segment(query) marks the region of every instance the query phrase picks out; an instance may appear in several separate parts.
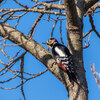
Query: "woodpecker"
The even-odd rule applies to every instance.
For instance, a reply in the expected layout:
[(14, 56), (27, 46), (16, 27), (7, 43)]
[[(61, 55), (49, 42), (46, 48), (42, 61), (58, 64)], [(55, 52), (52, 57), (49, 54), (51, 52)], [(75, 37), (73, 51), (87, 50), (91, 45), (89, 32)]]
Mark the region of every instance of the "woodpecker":
[(63, 71), (67, 73), (70, 81), (73, 82), (71, 81), (77, 82), (76, 73), (75, 75), (75, 70), (72, 59), (71, 55), (68, 49), (68, 48), (61, 44), (54, 38), (50, 38), (46, 43), (43, 44), (45, 44), (51, 49), (52, 55), (55, 60), (57, 64)]

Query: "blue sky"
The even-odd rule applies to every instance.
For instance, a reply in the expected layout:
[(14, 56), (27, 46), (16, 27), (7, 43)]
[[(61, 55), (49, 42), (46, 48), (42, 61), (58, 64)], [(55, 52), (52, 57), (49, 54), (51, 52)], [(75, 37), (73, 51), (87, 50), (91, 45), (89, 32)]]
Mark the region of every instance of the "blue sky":
[[(28, 83), (24, 84), (24, 90), (26, 98), (26, 100), (63, 100), (68, 100), (67, 94), (68, 95), (64, 86), (59, 80), (48, 71), (47, 72), (40, 76), (27, 82)], [(83, 50), (84, 64), (86, 72), (86, 76), (88, 84), (89, 92), (89, 100), (98, 100), (100, 97), (100, 90), (96, 83), (93, 75), (90, 68), (90, 63), (92, 64), (94, 63), (96, 67), (96, 71), (99, 72), (100, 72), (100, 53), (99, 55), (100, 47), (100, 40), (94, 32), (92, 32), (90, 41), (90, 45), (89, 48)], [(54, 21), (48, 22), (49, 21), (40, 20), (42, 21), (38, 23), (37, 29), (33, 37), (33, 39), (34, 39), (41, 44), (46, 48), (48, 48), (41, 43), (44, 42), (48, 40), (50, 36)], [(25, 62), (24, 71), (27, 72), (34, 73), (38, 73), (45, 70), (47, 68), (42, 64), (35, 58), (30, 54), (28, 52), (25, 56)], [(22, 17), (17, 28), (20, 31), (26, 34), (28, 33), (32, 25), (39, 14), (31, 12)], [(0, 98), (2, 98), (2, 100), (23, 100), (23, 99), (20, 88), (12, 90), (1, 90), (0, 88)], [(7, 2), (2, 6), (0, 8), (19, 8), (19, 6), (14, 3), (13, 0), (7, 0)], [(16, 79), (8, 83), (2, 84), (0, 84), (0, 86), (7, 87), (13, 87), (20, 83), (20, 79), (18, 78), (16, 78)], [(88, 32), (91, 28), (88, 16), (86, 17), (84, 17), (84, 26), (83, 31), (84, 33)], [(99, 21), (100, 14), (98, 13), (93, 16), (95, 25), (99, 33), (100, 31), (100, 19)], [(12, 56), (20, 49), (22, 49), (19, 47), (9, 47), (11, 48), (7, 48), (6, 51), (8, 55)], [(63, 25), (62, 32), (63, 40), (65, 45), (67, 45), (66, 40), (66, 21), (63, 21), (62, 24)], [(56, 37), (60, 42), (60, 33), (59, 29), (60, 25), (58, 24), (61, 22), (58, 22), (56, 28), (55, 28), (53, 37)], [(2, 81), (9, 78), (9, 77), (14, 76), (10, 73), (8, 73), (2, 77), (0, 77), (1, 82)], [(34, 4), (30, 1), (32, 0), (23, 0), (22, 3), (24, 4), (28, 4), (30, 7)], [(0, 53), (0, 59), (1, 59), (6, 63), (9, 61)], [(14, 69), (18, 70), (20, 68), (19, 63), (21, 62), (17, 62), (13, 68)], [(8, 23), (12, 26), (14, 26), (16, 24), (16, 20), (12, 21), (8, 21), (7, 23)], [(48, 17), (49, 16), (45, 15), (42, 17), (47, 19)], [(53, 14), (51, 17), (52, 18), (56, 18)], [(9, 42), (8, 40), (8, 44), (11, 44), (10, 40)], [(2, 66), (0, 63), (0, 68), (1, 70)]]

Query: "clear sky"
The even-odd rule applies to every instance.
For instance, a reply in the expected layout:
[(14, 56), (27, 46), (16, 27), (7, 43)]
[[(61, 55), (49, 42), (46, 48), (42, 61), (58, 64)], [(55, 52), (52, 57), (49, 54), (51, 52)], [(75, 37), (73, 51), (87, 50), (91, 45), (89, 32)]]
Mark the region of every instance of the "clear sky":
[[(48, 70), (47, 72), (40, 76), (29, 81), (25, 84), (24, 85), (24, 90), (26, 98), (26, 100), (68, 100), (67, 93), (67, 92), (63, 84), (54, 76)], [(89, 100), (99, 100), (100, 98), (100, 90), (96, 83), (96, 82), (93, 75), (91, 71), (90, 64), (92, 64), (94, 63), (96, 67), (96, 71), (100, 73), (100, 40), (94, 32), (92, 32), (90, 40), (90, 44), (89, 48), (83, 50), (84, 62), (84, 64), (86, 72), (86, 76), (88, 84), (89, 92)], [(48, 48), (41, 43), (44, 42), (48, 40), (50, 36), (54, 21), (48, 22), (49, 21), (40, 20), (42, 21), (38, 23), (37, 29), (33, 37), (33, 39), (34, 39), (41, 44), (46, 48)], [(25, 57), (24, 71), (27, 72), (33, 73), (35, 74), (45, 70), (47, 68), (42, 64), (35, 58), (30, 54), (28, 52)], [(26, 34), (28, 34), (29, 31), (36, 18), (37, 18), (39, 14), (31, 12), (22, 17), (17, 28), (20, 31)], [(23, 100), (23, 99), (20, 88), (16, 88), (18, 89), (8, 90), (4, 90), (0, 89), (0, 100)], [(12, 1), (14, 0), (7, 0), (7, 1), (4, 5), (0, 6), (0, 10), (2, 8), (19, 8), (19, 5), (16, 4)], [(18, 78), (16, 78), (16, 79), (8, 83), (2, 84), (0, 82), (0, 86), (10, 88), (8, 87), (13, 87), (20, 83), (20, 79)], [(93, 16), (95, 25), (99, 33), (100, 31), (100, 14), (98, 13)], [(89, 25), (89, 20), (88, 16), (86, 17), (84, 17), (84, 30), (83, 28), (84, 33), (88, 32), (91, 28), (90, 23)], [(64, 43), (67, 47), (66, 38), (66, 20), (62, 22), (63, 27), (62, 30), (62, 34)], [(13, 55), (20, 49), (22, 49), (19, 47), (10, 47), (10, 48), (6, 50), (7, 54), (9, 55)], [(61, 22), (58, 22), (56, 28), (55, 28), (53, 37), (56, 37), (60, 42), (60, 35), (59, 30), (60, 26), (59, 23)], [(2, 77), (0, 77), (0, 81), (2, 81), (9, 78), (9, 77), (14, 76), (10, 73), (8, 73)], [(22, 0), (20, 1), (24, 4), (28, 4), (30, 7), (34, 4), (30, 1), (32, 0)], [(5, 23), (9, 23), (12, 27), (13, 26), (16, 24), (16, 20), (12, 21), (8, 21)], [(3, 56), (0, 51), (0, 60), (1, 58), (4, 62), (8, 62), (4, 56)], [(19, 64), (21, 62), (16, 63), (13, 69), (17, 69), (16, 70), (20, 68)], [(49, 16), (45, 15), (42, 17), (47, 19), (48, 17)], [(52, 18), (56, 18), (53, 14), (51, 17)], [(12, 43), (8, 41), (8, 45)], [(1, 70), (2, 66), (0, 63), (0, 68)], [(87, 40), (89, 39), (87, 38), (86, 38)]]

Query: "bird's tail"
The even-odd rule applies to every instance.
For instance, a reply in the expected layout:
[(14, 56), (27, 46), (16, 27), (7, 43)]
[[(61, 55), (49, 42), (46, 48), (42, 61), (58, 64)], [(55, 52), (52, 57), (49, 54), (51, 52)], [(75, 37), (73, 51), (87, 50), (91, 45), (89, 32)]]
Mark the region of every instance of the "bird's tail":
[(70, 82), (74, 82), (72, 81), (77, 82), (77, 79), (75, 73), (73, 73), (67, 72), (67, 73), (69, 77)]
[(71, 73), (67, 72), (67, 73), (69, 77), (70, 82), (73, 84), (74, 82), (81, 88), (85, 91), (87, 91), (78, 83), (77, 78), (75, 74), (76, 73)]

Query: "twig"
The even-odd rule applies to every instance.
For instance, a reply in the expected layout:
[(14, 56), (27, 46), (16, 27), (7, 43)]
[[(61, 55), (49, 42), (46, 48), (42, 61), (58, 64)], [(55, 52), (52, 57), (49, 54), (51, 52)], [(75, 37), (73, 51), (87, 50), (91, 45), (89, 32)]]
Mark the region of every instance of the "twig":
[(4, 5), (5, 4), (7, 0), (5, 0), (5, 2), (4, 0), (0, 0), (0, 3), (3, 1), (4, 1), (2, 4), (0, 4), (0, 6)]
[[(6, 69), (12, 73), (12, 74), (17, 75), (17, 77), (21, 78), (22, 77), (14, 73), (15, 72), (22, 73), (19, 71), (11, 70), (11, 66), (8, 68)], [(27, 80), (27, 78), (23, 77), (24, 80)], [(13, 65), (12, 64), (12, 66), (13, 66)]]
[(24, 56), (22, 56), (20, 64), (20, 68), (21, 76), (21, 90), (24, 100), (26, 100), (23, 88), (23, 77), (24, 65)]
[[(3, 52), (5, 48), (5, 45), (3, 45)], [(4, 44), (6, 44), (6, 38), (4, 41)]]
[[(39, 73), (40, 74), (37, 74), (34, 76), (30, 78), (29, 78), (25, 81), (22, 83), (24, 84), (29, 80), (30, 80), (39, 76), (43, 74), (47, 71), (49, 70), (47, 69), (45, 70), (44, 71)], [(15, 89), (21, 86), (21, 84), (19, 84), (19, 85), (15, 87), (9, 88), (0, 87), (0, 89), (6, 89), (10, 90), (11, 89)]]
[[(66, 20), (66, 18), (61, 18), (61, 19), (54, 19), (50, 17), (50, 18), (46, 19), (41, 18), (41, 20), (46, 20), (46, 21), (61, 21), (61, 20)], [(49, 14), (50, 15), (50, 14)], [(51, 19), (50, 18), (51, 18)]]
[(45, 5), (47, 9), (57, 9), (60, 10), (58, 9), (65, 10), (64, 4), (50, 4), (52, 3), (49, 4), (45, 2), (38, 2), (37, 4), (32, 7), (32, 8), (43, 5), (44, 7)]
[[(90, 34), (88, 38), (88, 45), (86, 42), (86, 38), (84, 37), (85, 45), (86, 46), (82, 48), (85, 49), (89, 47), (90, 46), (89, 41), (90, 43), (91, 31)], [(83, 35), (84, 36), (84, 32)], [(86, 32), (86, 34), (87, 34), (87, 33)], [(85, 34), (85, 36), (86, 36), (86, 35)]]
[(27, 15), (27, 11), (25, 12), (20, 15), (13, 15), (11, 19), (10, 17), (9, 20), (17, 19), (25, 15), (26, 13)]
[(16, 0), (14, 0), (16, 3), (23, 7), (27, 9), (28, 7), (26, 5), (22, 5), (21, 3)]
[[(93, 74), (97, 84), (98, 84), (99, 88), (100, 88), (100, 82), (96, 75), (97, 74), (98, 75), (95, 71), (95, 65), (93, 63), (93, 67), (91, 64), (90, 67), (91, 65), (91, 70)], [(100, 77), (100, 72), (99, 74), (99, 79)]]
[[(62, 37), (62, 20), (60, 20), (60, 38), (63, 45), (64, 43)], [(61, 4), (61, 0), (59, 0), (59, 4)], [(60, 14), (61, 12), (61, 10), (59, 9)]]
[(1, 51), (4, 55), (6, 57), (9, 59), (13, 60), (13, 58), (12, 58), (6, 54), (4, 50), (0, 48)]
[(4, 40), (8, 38), (8, 36), (3, 37), (5, 38), (0, 39), (0, 41)]
[[(8, 69), (10, 69), (15, 63), (16, 62), (11, 60), (8, 64), (6, 64), (0, 60), (0, 64), (1, 62), (5, 67), (0, 70), (0, 72), (1, 72), (7, 68)], [(13, 59), (17, 56), (20, 51), (20, 49), (15, 55), (13, 58)], [(0, 75), (1, 76), (5, 74), (8, 70), (7, 70), (1, 74)], [(7, 67), (10, 66), (9, 68)], [(17, 63), (17, 60), (16, 61)], [(19, 72), (18, 71), (18, 73), (19, 73)], [(15, 75), (15, 74), (14, 73), (14, 75)]]
[(85, 35), (83, 33), (83, 38), (84, 38), (94, 30), (92, 29), (88, 31)]
[(21, 17), (19, 17), (15, 26), (16, 29), (17, 27)]
[(12, 16), (15, 12), (12, 12), (4, 21), (4, 23)]
[(30, 35), (31, 37), (33, 34), (33, 32), (38, 23), (42, 17), (43, 15), (43, 13), (41, 13), (36, 20), (32, 26), (30, 32), (29, 31)]
[(58, 0), (52, 0), (48, 1), (42, 1), (48, 3), (60, 1)]
[[(35, 74), (29, 73), (27, 72), (23, 72), (24, 74), (31, 75), (37, 75)], [(11, 71), (14, 72), (19, 73), (21, 71), (13, 70)]]
[[(55, 27), (57, 23), (57, 22), (58, 21), (56, 20), (54, 24), (52, 29), (50, 39), (53, 35), (53, 34)], [(60, 19), (59, 18), (59, 16), (57, 16), (57, 19)]]
[(17, 58), (17, 56), (20, 52), (22, 49), (21, 49), (14, 55), (13, 60), (16, 56)]
[(98, 32), (95, 28), (95, 26), (93, 20), (92, 15), (89, 15), (89, 19), (91, 24), (91, 26), (93, 30), (97, 35), (100, 39), (100, 36)]
[(0, 12), (7, 11), (5, 13), (1, 15), (1, 18), (5, 15), (11, 12), (19, 12), (23, 11), (32, 12), (42, 13), (49, 14), (60, 15), (65, 16), (65, 13), (61, 13), (53, 11), (41, 10), (35, 7), (34, 8), (22, 9), (0, 9)]
[(7, 67), (12, 65), (16, 63), (17, 61), (21, 59), (21, 57), (27, 53), (25, 50), (20, 56), (12, 61), (12, 59), (7, 65), (6, 63), (5, 67), (0, 70), (0, 72), (1, 72), (7, 68)]
[[(4, 65), (7, 65), (1, 60), (0, 59), (0, 63)], [(1, 69), (0, 71), (1, 73)]]
[(100, 11), (99, 9), (99, 11), (95, 11), (94, 13), (99, 13)]
[(60, 21), (60, 38), (63, 45), (64, 43), (62, 37), (62, 21)]
[[(9, 78), (9, 79), (4, 81), (0, 81), (0, 83), (3, 83), (1, 84), (11, 81), (13, 79), (15, 79), (20, 73), (19, 71), (19, 73), (14, 76), (15, 77)], [(12, 72), (9, 68), (8, 70)]]
[(22, 15), (18, 16), (18, 18), (17, 22), (15, 26), (16, 29), (17, 27), (19, 22), (22, 16), (24, 16), (27, 12), (23, 13)]

